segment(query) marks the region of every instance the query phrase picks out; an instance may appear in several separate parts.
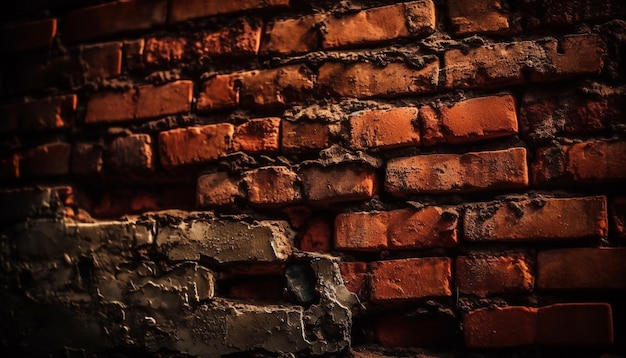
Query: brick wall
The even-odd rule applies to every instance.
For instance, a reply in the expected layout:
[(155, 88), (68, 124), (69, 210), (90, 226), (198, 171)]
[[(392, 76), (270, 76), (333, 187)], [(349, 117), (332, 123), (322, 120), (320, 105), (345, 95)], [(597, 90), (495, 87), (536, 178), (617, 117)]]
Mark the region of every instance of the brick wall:
[(3, 4), (2, 41), (3, 63), (0, 81), (0, 283), (2, 350), (16, 356), (214, 356), (243, 357), (325, 356), (378, 357), (435, 356), (626, 356), (626, 10), (623, 1), (559, 0), (418, 0), (414, 1), (192, 0), (57, 1)]

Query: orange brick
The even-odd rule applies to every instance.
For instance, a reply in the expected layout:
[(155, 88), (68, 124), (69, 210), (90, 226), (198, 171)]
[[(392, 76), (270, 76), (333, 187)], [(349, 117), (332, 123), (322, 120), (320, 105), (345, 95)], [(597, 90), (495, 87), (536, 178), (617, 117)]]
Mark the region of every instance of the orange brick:
[(107, 167), (114, 172), (131, 176), (135, 174), (142, 174), (152, 171), (153, 167), (153, 154), (151, 137), (147, 134), (134, 134), (129, 136), (116, 138), (111, 143), (108, 149), (108, 154)]
[(386, 314), (375, 320), (374, 333), (378, 342), (385, 347), (418, 347), (445, 346), (456, 340), (457, 323), (453, 318), (442, 316), (405, 316), (394, 314)]
[(198, 111), (208, 111), (216, 109), (224, 109), (236, 107), (239, 103), (239, 91), (235, 89), (235, 77), (228, 75), (216, 75), (203, 83), (203, 88), (199, 95), (197, 102), (197, 107)]
[(168, 37), (151, 38), (147, 39), (142, 50), (143, 62), (146, 66), (156, 67), (157, 66), (163, 66), (179, 62), (183, 59), (188, 51), (188, 44), (186, 38), (182, 37), (166, 36)]
[(327, 220), (319, 217), (308, 219), (301, 235), (300, 244), (300, 248), (302, 251), (326, 253), (331, 251), (332, 245), (332, 232), (331, 227)]
[(335, 248), (339, 250), (376, 251), (383, 249), (420, 249), (440, 247), (453, 247), (457, 245), (457, 223), (459, 215), (453, 210), (430, 206), (418, 210), (408, 209), (403, 209), (384, 212), (371, 212), (345, 213), (337, 215), (335, 225)]
[(63, 129), (69, 128), (74, 122), (77, 105), (77, 95), (66, 95), (46, 98), (2, 106), (0, 108), (0, 116), (3, 122), (0, 132), (11, 132), (17, 130), (25, 132), (35, 132), (48, 130)]
[(240, 193), (239, 186), (241, 181), (240, 180), (230, 176), (227, 172), (218, 172), (209, 174), (202, 175), (198, 178), (197, 189), (197, 205), (199, 208), (214, 207), (219, 207), (234, 204), (236, 199), (243, 196)]
[[(554, 74), (549, 74), (549, 79), (554, 78), (569, 77), (574, 75), (591, 74), (597, 74), (601, 72), (604, 64), (603, 58), (604, 54), (603, 45), (598, 35), (584, 34), (582, 35), (573, 35), (565, 36), (561, 42), (553, 41), (549, 41), (544, 45), (547, 57), (554, 69)], [(541, 73), (534, 74), (533, 80), (540, 81), (547, 77)]]
[(370, 264), (372, 277), (371, 282), (371, 300), (375, 302), (397, 302), (432, 297), (448, 297), (452, 294), (450, 286), (452, 259), (445, 257), (429, 257), (425, 258), (404, 259), (374, 262)]
[(73, 174), (84, 175), (94, 175), (102, 173), (103, 161), (103, 150), (102, 146), (96, 143), (76, 143), (73, 147), (71, 158), (71, 170)]
[(19, 178), (20, 174), (20, 156), (16, 153), (8, 156), (3, 156), (0, 160), (0, 179), (15, 179)]
[(482, 0), (474, 1), (452, 0), (448, 2), (448, 10), (451, 22), (457, 35), (465, 35), (477, 33), (492, 33), (499, 34), (507, 32), (510, 26), (507, 12), (503, 9), (501, 0)]
[(291, 65), (275, 69), (249, 71), (236, 74), (233, 75), (241, 81), (240, 101), (243, 106), (255, 107), (280, 107), (307, 98), (308, 95), (314, 88), (313, 74), (309, 68), (304, 65)]
[(328, 124), (316, 122), (292, 122), (288, 120), (283, 120), (281, 126), (281, 148), (286, 153), (299, 153), (320, 150), (326, 148), (330, 145), (330, 128)]
[(340, 262), (340, 268), (341, 274), (346, 288), (357, 295), (361, 301), (365, 301), (367, 298), (367, 280), (368, 264), (364, 262)]
[(234, 2), (219, 0), (173, 0), (170, 7), (169, 22), (174, 23), (196, 18), (224, 14), (239, 12), (247, 10), (266, 8), (280, 8), (289, 6), (289, 0), (242, 0)]
[(483, 255), (459, 256), (456, 260), (456, 279), (457, 285), (461, 293), (472, 294), (481, 297), (486, 297), (493, 294), (530, 293), (534, 286), (533, 264), (528, 255), (524, 253), (512, 253), (505, 256), (493, 255)]
[(353, 113), (349, 116), (350, 130), (350, 147), (356, 149), (381, 148), (394, 148), (406, 146), (415, 146), (420, 144), (420, 135), (419, 130), (415, 128), (418, 112), (417, 108), (404, 107), (385, 110), (371, 110)]
[(402, 197), (409, 194), (428, 193), (467, 192), (500, 189), (516, 189), (528, 187), (528, 178), (526, 160), (526, 150), (522, 148), (512, 148), (505, 150), (478, 152), (462, 154), (434, 154), (390, 159), (387, 163), (385, 189), (395, 196)]
[(293, 19), (276, 20), (268, 26), (265, 32), (263, 41), (260, 52), (264, 55), (272, 55), (279, 54), (286, 55), (311, 52), (317, 49), (321, 36), (319, 28), (323, 19), (321, 15), (316, 14)]
[(110, 42), (100, 44), (85, 46), (81, 46), (81, 59), (86, 64), (85, 77), (90, 80), (94, 80), (105, 79), (117, 76), (121, 74), (122, 62), (122, 42)]
[(420, 119), (422, 123), (422, 139), (425, 145), (433, 145), (439, 143), (464, 144), (479, 141), (516, 135), (518, 128), (514, 97), (510, 95), (475, 98), (455, 103), (450, 106), (443, 106), (435, 110), (429, 106), (420, 108)]
[(254, 22), (246, 20), (240, 20), (232, 22), (221, 30), (216, 32), (203, 34), (200, 40), (194, 43), (194, 56), (206, 56), (211, 58), (218, 57), (250, 57), (254, 56), (258, 53), (261, 39), (262, 24), (259, 22)]
[(537, 343), (541, 345), (552, 346), (588, 346), (609, 345), (613, 343), (613, 326), (611, 305), (605, 303), (566, 303), (543, 307), (538, 311), (537, 320)]
[(565, 183), (595, 184), (600, 183), (615, 182), (626, 178), (626, 172), (622, 169), (626, 163), (626, 142), (598, 141), (590, 141), (554, 148), (542, 148), (538, 152), (536, 161), (532, 165), (533, 181), (538, 184)]
[(464, 238), (470, 241), (545, 240), (569, 240), (606, 237), (608, 232), (606, 198), (602, 196), (594, 197), (570, 198), (541, 198), (516, 201), (483, 203), (472, 205), (467, 208), (464, 217)]
[(391, 97), (414, 94), (430, 93), (436, 90), (439, 76), (439, 61), (431, 61), (418, 71), (402, 63), (390, 63), (382, 68), (370, 63), (357, 63), (350, 65), (344, 65), (339, 63), (329, 62), (322, 65), (319, 70), (318, 81), (320, 87), (334, 95), (340, 97), (366, 98), (371, 97)]
[(537, 259), (537, 288), (543, 290), (565, 290), (622, 289), (626, 288), (626, 249), (620, 248), (568, 248), (566, 249), (558, 249), (539, 252)]
[(625, 241), (626, 237), (626, 197), (620, 196), (612, 199), (610, 207), (611, 209), (611, 227), (616, 237)]
[(51, 46), (57, 30), (57, 19), (53, 18), (48, 19), (10, 24), (4, 26), (2, 35), (3, 45), (3, 52), (19, 52), (32, 50)]
[(167, 10), (167, 1), (163, 0), (129, 0), (125, 1), (121, 0), (79, 9), (68, 13), (63, 20), (63, 28), (62, 37), (65, 42), (78, 42), (123, 32), (148, 29), (154, 26), (164, 24), (166, 20)]
[(279, 150), (279, 134), (281, 118), (269, 117), (267, 118), (252, 119), (245, 123), (236, 127), (234, 135), (234, 150), (241, 151), (254, 154), (259, 153), (277, 153)]
[(346, 14), (340, 17), (329, 16), (325, 24), (324, 38), (322, 44), (325, 49), (343, 47), (354, 45), (364, 45), (401, 38), (414, 37), (424, 37), (432, 33), (435, 28), (435, 10), (434, 3), (429, 0), (421, 0), (412, 2), (368, 9), (353, 13)]
[(530, 345), (534, 343), (537, 335), (537, 309), (527, 307), (512, 306), (503, 308), (487, 309), (478, 309), (470, 312), (465, 316), (463, 321), (465, 345), (469, 348), (506, 348)]
[(304, 196), (310, 202), (324, 205), (339, 202), (345, 202), (371, 199), (376, 192), (377, 188), (375, 171), (368, 167), (364, 167), (353, 165), (336, 165), (331, 167), (325, 168), (314, 166), (310, 166), (300, 170), (299, 174), (303, 182), (304, 188)]
[(31, 149), (24, 154), (23, 158), (20, 162), (21, 167), (19, 172), (29, 176), (55, 176), (64, 175), (69, 173), (69, 165), (71, 150), (70, 144), (66, 143), (49, 143)]
[(191, 81), (184, 80), (169, 83), (161, 86), (149, 85), (138, 86), (132, 90), (120, 93), (114, 92), (98, 92), (88, 99), (85, 122), (89, 124), (107, 122), (115, 122), (135, 120), (187, 112), (191, 110), (193, 85)]
[(214, 161), (231, 151), (232, 147), (232, 137), (234, 133), (234, 128), (231, 124), (224, 123), (220, 124), (214, 124), (197, 127), (182, 128), (159, 133), (159, 149), (162, 165), (167, 168)]
[(263, 167), (249, 171), (244, 174), (244, 181), (247, 185), (248, 199), (252, 205), (266, 207), (281, 206), (294, 203), (301, 199), (301, 194), (296, 173), (285, 167), (269, 166), (271, 167)]

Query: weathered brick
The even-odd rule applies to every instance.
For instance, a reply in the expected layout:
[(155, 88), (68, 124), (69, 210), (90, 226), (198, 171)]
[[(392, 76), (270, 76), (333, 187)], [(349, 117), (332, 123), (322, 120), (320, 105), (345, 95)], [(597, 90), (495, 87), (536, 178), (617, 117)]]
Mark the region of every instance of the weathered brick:
[(620, 248), (569, 248), (567, 249), (558, 249), (539, 252), (537, 259), (537, 288), (543, 290), (568, 290), (615, 289), (626, 289), (626, 249)]
[(232, 147), (232, 139), (234, 132), (234, 128), (232, 124), (225, 123), (202, 126), (176, 129), (159, 133), (159, 151), (162, 165), (167, 168), (214, 161), (231, 151)]
[(153, 154), (151, 137), (147, 134), (134, 134), (127, 136), (114, 139), (109, 146), (108, 151), (109, 154), (107, 162), (107, 167), (114, 172), (131, 176), (134, 174), (142, 174), (152, 171), (153, 167)]
[(209, 174), (202, 175), (198, 178), (197, 189), (197, 205), (199, 208), (212, 207), (217, 207), (234, 204), (236, 199), (241, 196), (239, 189), (240, 180), (231, 176), (226, 172), (218, 172)]
[(499, 34), (508, 32), (510, 26), (507, 12), (503, 9), (501, 0), (481, 0), (469, 2), (461, 0), (452, 0), (448, 2), (448, 10), (451, 22), (457, 35), (466, 35), (476, 33), (490, 33)]
[(368, 167), (364, 167), (353, 165), (337, 165), (325, 168), (314, 166), (310, 166), (300, 170), (299, 174), (302, 180), (304, 188), (304, 196), (310, 202), (320, 204), (329, 204), (339, 202), (344, 202), (371, 199), (376, 192), (377, 188), (375, 171)]
[(63, 40), (69, 42), (78, 42), (117, 33), (148, 29), (154, 26), (164, 24), (166, 20), (167, 10), (167, 1), (163, 0), (152, 1), (150, 0), (131, 0), (125, 1), (121, 0), (79, 9), (71, 12), (66, 15), (63, 20)]
[(31, 149), (24, 154), (23, 158), (20, 162), (20, 173), (29, 176), (57, 176), (69, 173), (69, 165), (71, 150), (71, 145), (67, 143), (49, 143)]
[(101, 173), (103, 165), (103, 150), (102, 146), (96, 143), (74, 143), (71, 159), (71, 171), (73, 174), (84, 175), (96, 175)]
[(265, 8), (280, 8), (289, 6), (289, 0), (245, 0), (234, 2), (227, 2), (220, 0), (173, 0), (171, 4), (169, 16), (169, 22), (172, 23), (184, 21), (190, 19), (215, 15), (233, 13), (247, 10), (251, 10)]
[(4, 26), (2, 35), (3, 45), (2, 52), (18, 52), (27, 51), (50, 46), (56, 34), (57, 28), (57, 18), (49, 18), (41, 20), (9, 24)]
[(290, 103), (296, 102), (307, 97), (310, 92), (314, 89), (314, 76), (310, 69), (304, 65), (291, 65), (275, 69), (261, 70), (256, 70), (232, 74), (241, 82), (240, 97), (241, 106), (260, 107), (280, 107)]
[(518, 128), (514, 97), (510, 95), (494, 96), (475, 98), (455, 103), (450, 106), (444, 106), (435, 109), (429, 106), (420, 107), (420, 118), (422, 125), (422, 139), (425, 145), (433, 145), (439, 143), (464, 144), (479, 141), (516, 135)]
[(366, 98), (371, 97), (391, 97), (414, 94), (430, 93), (437, 89), (439, 74), (439, 61), (430, 61), (422, 68), (417, 70), (402, 63), (390, 63), (383, 68), (370, 63), (361, 62), (350, 65), (344, 65), (340, 63), (328, 62), (322, 65), (319, 70), (318, 83), (321, 88), (338, 97)]
[(505, 348), (529, 345), (534, 344), (537, 333), (537, 309), (527, 307), (511, 306), (502, 308), (488, 309), (484, 308), (475, 310), (470, 312), (465, 316), (463, 321), (465, 345), (469, 348)]
[(596, 21), (614, 19), (626, 15), (626, 4), (619, 0), (608, 0), (600, 2), (585, 0), (572, 0), (566, 1), (562, 0), (546, 2), (537, 0), (533, 0), (526, 5), (532, 8), (537, 8), (539, 16), (539, 20), (547, 25), (565, 26), (575, 24), (584, 21)]
[(611, 305), (605, 303), (566, 303), (543, 307), (538, 311), (537, 318), (537, 343), (541, 345), (554, 346), (586, 346), (609, 345), (613, 343), (613, 326)]
[(420, 144), (420, 135), (419, 130), (416, 126), (418, 112), (417, 108), (404, 107), (385, 110), (371, 110), (358, 112), (351, 114), (349, 118), (350, 128), (350, 147), (356, 149), (381, 148), (394, 148), (406, 146), (416, 146)]
[(616, 197), (611, 200), (610, 210), (611, 214), (611, 227), (615, 236), (620, 239), (625, 240), (626, 238), (626, 197), (620, 196), (621, 197)]
[(410, 209), (404, 209), (382, 212), (371, 212), (345, 213), (337, 215), (335, 223), (335, 248), (339, 250), (376, 251), (383, 249), (406, 249), (415, 248), (420, 249), (440, 247), (453, 247), (457, 245), (457, 225), (458, 215), (456, 211), (433, 206), (429, 206), (418, 210)]
[(626, 142), (600, 141), (590, 141), (553, 148), (542, 148), (538, 150), (535, 162), (531, 165), (533, 182), (539, 185), (548, 184), (569, 184), (573, 183), (586, 184), (606, 183), (622, 180), (626, 177), (623, 167), (626, 162)]
[(368, 9), (338, 17), (330, 16), (326, 22), (322, 45), (325, 49), (343, 47), (355, 45), (364, 45), (391, 40), (410, 37), (424, 37), (432, 33), (435, 28), (435, 10), (434, 3), (429, 0), (422, 0), (412, 2)]
[(200, 39), (194, 43), (193, 51), (195, 56), (206, 56), (211, 58), (218, 57), (236, 57), (238, 58), (255, 56), (258, 53), (261, 39), (262, 25), (259, 21), (239, 20), (229, 24), (228, 26), (217, 32), (203, 34)]
[(0, 179), (15, 179), (19, 178), (20, 174), (20, 157), (16, 152), (11, 155), (7, 156), (3, 156), (0, 160)]
[(347, 289), (357, 295), (361, 301), (365, 301), (367, 298), (367, 280), (368, 264), (364, 262), (341, 262), (340, 267), (342, 278)]
[(456, 260), (456, 279), (457, 285), (461, 293), (473, 294), (483, 298), (493, 294), (530, 293), (534, 286), (533, 264), (527, 254), (523, 253), (511, 253), (504, 256), (500, 255), (481, 255), (459, 256)]
[(197, 102), (197, 107), (198, 111), (208, 111), (218, 109), (224, 109), (236, 107), (239, 103), (239, 90), (235, 88), (236, 77), (229, 75), (217, 75), (210, 78), (203, 83), (203, 88), (198, 97)]
[(281, 148), (286, 153), (296, 153), (320, 150), (326, 148), (330, 145), (330, 131), (329, 127), (326, 123), (316, 122), (294, 122), (287, 120), (283, 120), (281, 124)]
[(187, 52), (188, 43), (186, 38), (183, 37), (167, 36), (166, 37), (152, 38), (148, 38), (145, 42), (145, 44), (141, 50), (141, 55), (143, 58), (143, 64), (152, 67), (163, 66), (180, 62), (184, 57)]
[(528, 187), (528, 177), (526, 159), (526, 150), (522, 148), (512, 148), (505, 150), (478, 152), (459, 154), (435, 154), (396, 158), (389, 160), (387, 164), (385, 188), (393, 195), (400, 197), (410, 194), (425, 193), (467, 192), (502, 189), (516, 189)]
[(502, 202), (478, 203), (470, 206), (466, 209), (464, 217), (464, 239), (471, 241), (546, 240), (570, 240), (606, 237), (608, 232), (606, 198), (601, 196), (594, 197), (570, 198), (541, 198)]
[(25, 132), (35, 132), (48, 130), (63, 129), (69, 128), (74, 122), (77, 105), (77, 95), (64, 95), (22, 102), (14, 104), (6, 105), (0, 107), (0, 117), (3, 123), (0, 132), (9, 132), (17, 130)]
[(374, 332), (377, 341), (384, 347), (418, 347), (445, 346), (456, 339), (457, 322), (449, 317), (441, 316), (406, 316), (395, 314), (386, 314), (375, 320)]
[(371, 300), (375, 302), (397, 302), (432, 297), (449, 297), (452, 293), (450, 286), (452, 259), (445, 257), (431, 257), (427, 258), (419, 258), (371, 262)]
[(316, 14), (293, 19), (276, 20), (268, 25), (265, 31), (264, 39), (261, 45), (260, 53), (263, 55), (272, 55), (279, 54), (284, 55), (311, 52), (317, 49), (321, 36), (319, 26), (324, 16)]
[(122, 62), (122, 42), (111, 42), (94, 45), (84, 46), (80, 48), (82, 62), (86, 65), (84, 76), (89, 80), (94, 80), (105, 79), (117, 76), (121, 74)]
[(122, 93), (112, 92), (98, 92), (91, 96), (88, 101), (85, 118), (85, 122), (89, 124), (98, 123), (127, 121), (162, 116), (190, 111), (192, 98), (193, 86), (192, 81), (182, 80), (158, 86), (152, 85), (143, 85)]
[(279, 150), (279, 135), (281, 118), (269, 117), (265, 118), (251, 119), (244, 123), (236, 127), (233, 142), (234, 150), (241, 151), (254, 154), (259, 153), (277, 153)]
[(248, 200), (253, 205), (266, 207), (287, 205), (301, 200), (301, 193), (296, 173), (285, 167), (270, 166), (260, 168), (245, 172), (243, 179), (247, 186)]
[(282, 299), (283, 293), (283, 284), (281, 276), (269, 275), (259, 275), (259, 276), (240, 278), (230, 284), (228, 291), (228, 297), (232, 298), (259, 301), (276, 301)]
[(332, 248), (332, 231), (331, 226), (328, 221), (321, 217), (318, 217), (307, 220), (305, 225), (301, 233), (300, 242), (300, 248), (302, 251), (315, 252), (321, 252), (323, 253), (330, 252)]
[[(547, 75), (550, 79), (554, 78), (569, 77), (574, 75), (591, 74), (597, 74), (601, 72), (604, 62), (603, 58), (604, 54), (603, 45), (600, 38), (596, 34), (566, 35), (561, 42), (549, 41), (544, 45), (547, 58), (552, 65), (554, 73)], [(541, 81), (545, 79), (546, 75), (540, 72), (533, 74), (532, 80)]]

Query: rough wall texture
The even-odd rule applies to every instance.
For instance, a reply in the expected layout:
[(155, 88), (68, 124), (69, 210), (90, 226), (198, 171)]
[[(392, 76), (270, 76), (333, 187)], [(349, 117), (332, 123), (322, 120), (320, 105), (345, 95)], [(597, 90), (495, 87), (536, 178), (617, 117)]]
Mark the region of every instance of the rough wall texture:
[(446, 0), (391, 1), (217, 0), (59, 0), (3, 3), (1, 102), (0, 107), (0, 349), (11, 356), (132, 357), (138, 356), (267, 357), (319, 356), (354, 357), (545, 356), (626, 357), (626, 3), (620, 0)]

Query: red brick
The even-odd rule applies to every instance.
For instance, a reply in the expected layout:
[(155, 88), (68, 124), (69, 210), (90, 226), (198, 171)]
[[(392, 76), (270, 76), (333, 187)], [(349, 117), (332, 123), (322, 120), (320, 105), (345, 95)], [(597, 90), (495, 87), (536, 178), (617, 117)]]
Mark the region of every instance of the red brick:
[(622, 196), (620, 197), (616, 197), (612, 199), (610, 207), (611, 211), (611, 223), (612, 233), (618, 238), (624, 240), (626, 239), (626, 197)]
[(108, 151), (109, 154), (107, 162), (107, 167), (112, 171), (116, 173), (125, 174), (131, 176), (134, 174), (142, 174), (152, 171), (153, 167), (153, 154), (151, 137), (147, 134), (134, 134), (124, 137), (120, 137), (113, 140), (109, 146)]
[(195, 187), (187, 184), (181, 185), (169, 185), (159, 187), (154, 185), (149, 188), (136, 188), (126, 187), (109, 191), (101, 189), (104, 192), (99, 192), (93, 211), (94, 216), (98, 218), (118, 218), (122, 216), (133, 214), (142, 214), (148, 211), (172, 210), (177, 209), (190, 211), (194, 209), (195, 198)]
[(324, 34), (322, 45), (325, 49), (351, 46), (356, 45), (366, 45), (379, 42), (410, 37), (425, 37), (433, 32), (436, 24), (434, 3), (429, 0), (422, 0), (412, 2), (368, 9), (353, 13), (345, 14), (339, 17), (330, 16), (325, 23)]
[(15, 179), (19, 178), (20, 174), (20, 156), (16, 153), (8, 156), (3, 156), (0, 160), (0, 179)]
[[(547, 76), (551, 78), (569, 77), (574, 75), (589, 74), (597, 74), (601, 72), (604, 64), (603, 58), (604, 54), (603, 45), (600, 39), (597, 35), (587, 34), (565, 36), (559, 44), (557, 41), (549, 41), (544, 45), (547, 57), (554, 69), (555, 73)], [(543, 80), (545, 76), (539, 73), (534, 76), (533, 80)]]
[(21, 167), (19, 172), (29, 176), (57, 176), (69, 173), (69, 165), (71, 150), (70, 144), (66, 143), (49, 143), (31, 149), (25, 153), (20, 163)]
[(197, 205), (199, 208), (212, 207), (219, 207), (234, 204), (236, 199), (243, 196), (240, 192), (239, 187), (241, 180), (230, 176), (227, 172), (219, 172), (202, 175), (198, 178), (197, 189)]
[(550, 240), (570, 240), (606, 237), (608, 232), (606, 198), (601, 196), (594, 197), (570, 198), (544, 198), (528, 199), (517, 201), (481, 203), (469, 206), (466, 210), (464, 217), (464, 238), (469, 241)]
[(537, 261), (537, 288), (544, 290), (568, 290), (615, 289), (626, 289), (626, 249), (620, 248), (611, 249), (607, 248), (568, 248), (543, 251), (538, 254)]
[(89, 124), (107, 122), (115, 122), (135, 120), (187, 112), (191, 110), (193, 85), (191, 81), (184, 80), (157, 86), (153, 85), (143, 85), (122, 93), (114, 92), (99, 92), (90, 97), (87, 104), (85, 122)]
[(269, 117), (267, 118), (252, 119), (243, 124), (236, 127), (234, 135), (234, 150), (241, 151), (254, 154), (259, 153), (277, 153), (279, 150), (279, 135), (281, 118)]
[(90, 80), (94, 80), (105, 79), (117, 76), (121, 74), (122, 62), (122, 42), (111, 42), (109, 43), (105, 43), (81, 47), (81, 59), (86, 66), (85, 73), (85, 77)]
[(626, 142), (594, 141), (590, 141), (553, 148), (542, 148), (538, 150), (536, 159), (531, 168), (533, 180), (537, 185), (548, 184), (569, 184), (573, 183), (584, 184), (591, 184), (615, 182), (626, 178), (626, 172), (622, 169), (626, 161)]
[(63, 20), (63, 28), (62, 37), (65, 42), (78, 42), (114, 34), (131, 31), (148, 29), (154, 26), (164, 24), (166, 20), (167, 8), (167, 1), (163, 0), (120, 0), (80, 9), (68, 13)]
[(64, 95), (35, 100), (31, 100), (15, 104), (5, 105), (0, 108), (0, 116), (3, 122), (0, 132), (8, 132), (18, 130), (25, 132), (34, 132), (69, 128), (74, 122), (77, 105), (77, 95)]
[(554, 346), (585, 346), (608, 345), (613, 344), (613, 327), (611, 306), (606, 303), (566, 303), (543, 307), (538, 311), (537, 320), (537, 343), (541, 345)]
[(503, 9), (501, 0), (480, 0), (476, 1), (450, 0), (448, 3), (448, 9), (450, 20), (457, 35), (467, 35), (477, 33), (489, 33), (500, 34), (508, 32), (510, 26), (507, 12)]
[(258, 53), (261, 39), (262, 26), (260, 22), (253, 22), (246, 20), (239, 20), (230, 24), (216, 32), (203, 34), (200, 40), (194, 43), (194, 56), (206, 56), (210, 58), (219, 57), (250, 57), (254, 56)]
[(376, 179), (376, 174), (372, 168), (353, 165), (338, 165), (325, 168), (314, 166), (310, 166), (301, 170), (299, 174), (303, 182), (305, 198), (310, 202), (323, 205), (340, 202), (345, 202), (371, 199), (377, 190)]
[(283, 282), (281, 276), (268, 276), (261, 275), (259, 276), (249, 277), (236, 279), (235, 282), (231, 283), (228, 292), (228, 296), (231, 298), (258, 301), (274, 301), (282, 299), (283, 293)]
[(420, 249), (440, 247), (453, 247), (457, 245), (457, 228), (458, 214), (453, 210), (432, 206), (416, 209), (403, 209), (384, 212), (371, 212), (345, 213), (337, 215), (335, 226), (335, 248), (339, 250), (374, 251), (382, 249)]
[(307, 98), (308, 95), (314, 88), (313, 74), (309, 68), (304, 65), (291, 65), (275, 69), (261, 70), (256, 70), (232, 74), (241, 81), (240, 98), (240, 102), (242, 106), (257, 107), (280, 107)]
[(219, 0), (173, 0), (170, 7), (169, 20), (170, 23), (181, 22), (190, 19), (209, 16), (239, 12), (247, 10), (251, 10), (265, 8), (280, 8), (289, 6), (289, 0), (242, 0), (234, 2)]
[(350, 128), (350, 147), (356, 149), (381, 148), (386, 149), (407, 146), (416, 146), (420, 144), (420, 136), (419, 129), (415, 127), (417, 120), (418, 111), (417, 108), (404, 107), (385, 110), (371, 110), (358, 112), (351, 114), (349, 118)]
[(431, 61), (418, 71), (402, 63), (390, 63), (383, 68), (370, 63), (361, 62), (349, 65), (344, 65), (340, 63), (328, 62), (322, 65), (319, 70), (318, 81), (320, 87), (334, 95), (340, 97), (366, 98), (371, 97), (393, 97), (405, 95), (428, 93), (436, 90), (439, 76), (439, 61)]
[(103, 150), (102, 146), (96, 143), (76, 143), (73, 147), (71, 158), (71, 171), (73, 174), (84, 175), (96, 175), (101, 173), (103, 165)]
[(182, 61), (187, 51), (188, 44), (187, 39), (183, 37), (167, 36), (168, 37), (150, 38), (145, 41), (145, 44), (141, 50), (141, 54), (143, 58), (143, 63), (147, 66), (153, 67), (164, 66)]
[(301, 233), (300, 248), (302, 251), (326, 253), (331, 251), (332, 245), (332, 231), (331, 226), (328, 221), (319, 217), (318, 217), (307, 220), (306, 224)]
[(303, 227), (304, 224), (312, 217), (313, 213), (309, 206), (299, 205), (287, 207), (281, 210), (288, 216), (289, 222), (291, 226), (298, 229)]
[(349, 291), (356, 294), (362, 302), (367, 299), (367, 280), (368, 264), (364, 262), (340, 262), (340, 269), (343, 280), (346, 287)]
[(281, 126), (281, 148), (286, 153), (299, 153), (320, 150), (326, 148), (330, 145), (330, 127), (327, 123), (313, 122), (292, 122), (287, 120), (283, 120)]
[(529, 345), (534, 344), (537, 333), (537, 308), (511, 306), (509, 307), (490, 309), (479, 309), (469, 312), (464, 318), (463, 326), (465, 343), (468, 348), (505, 348)]
[(244, 181), (247, 186), (248, 199), (251, 204), (255, 206), (269, 207), (282, 206), (298, 202), (301, 198), (300, 188), (296, 173), (285, 167), (270, 166), (268, 167), (263, 167), (245, 172), (244, 177)]
[(478, 152), (459, 154), (434, 154), (390, 159), (387, 163), (385, 188), (393, 195), (400, 197), (410, 194), (427, 193), (466, 192), (501, 189), (516, 189), (528, 187), (528, 179), (526, 159), (526, 150), (522, 148), (512, 148), (505, 150)]
[(455, 103), (450, 106), (445, 106), (435, 109), (429, 106), (420, 108), (420, 119), (422, 123), (422, 139), (425, 145), (432, 145), (440, 143), (462, 144), (516, 135), (518, 128), (514, 97), (510, 95), (494, 96), (475, 98)]
[(377, 341), (384, 347), (429, 347), (434, 345), (443, 346), (449, 345), (451, 341), (455, 340), (456, 332), (458, 323), (449, 317), (441, 316), (405, 316), (397, 315), (385, 315), (380, 317), (376, 320), (374, 330)]
[(526, 6), (537, 7), (541, 14), (540, 18), (541, 22), (548, 25), (565, 26), (571, 25), (585, 21), (591, 21), (596, 22), (602, 20), (607, 20), (621, 18), (626, 14), (626, 5), (623, 1), (617, 0), (600, 1), (602, 2), (584, 0), (554, 1), (547, 2), (534, 0)]
[(181, 128), (159, 133), (159, 149), (162, 165), (167, 168), (214, 161), (232, 150), (232, 137), (234, 133), (234, 128), (232, 124), (224, 123), (219, 124), (214, 124), (197, 127)]
[(57, 19), (53, 18), (43, 19), (43, 20), (24, 22), (5, 25), (3, 29), (2, 40), (3, 45), (2, 52), (19, 52), (32, 50), (51, 46), (57, 30)]
[(277, 54), (286, 55), (311, 52), (317, 49), (321, 36), (319, 28), (323, 19), (321, 15), (316, 14), (293, 19), (276, 20), (268, 25), (265, 31), (264, 39), (261, 45), (260, 53), (263, 55), (275, 55)]
[(405, 259), (374, 262), (370, 264), (372, 277), (371, 282), (371, 300), (375, 302), (397, 302), (432, 297), (449, 297), (452, 293), (450, 286), (452, 259), (445, 257), (430, 257), (426, 258)]
[(197, 104), (197, 111), (207, 111), (219, 109), (226, 109), (236, 107), (239, 103), (239, 93), (238, 89), (235, 89), (235, 83), (236, 77), (229, 75), (217, 75), (212, 77), (203, 83), (203, 88), (198, 97)]
[(456, 279), (457, 285), (461, 293), (472, 294), (482, 297), (486, 297), (493, 294), (512, 294), (527, 293), (531, 292), (534, 286), (533, 264), (528, 255), (523, 253), (512, 253), (505, 256), (493, 255), (483, 255), (461, 256), (457, 257), (456, 262)]

